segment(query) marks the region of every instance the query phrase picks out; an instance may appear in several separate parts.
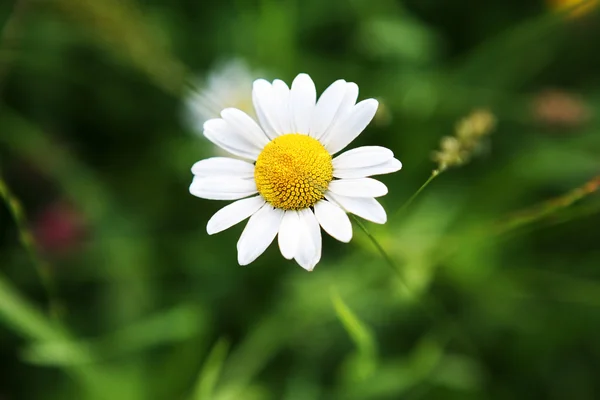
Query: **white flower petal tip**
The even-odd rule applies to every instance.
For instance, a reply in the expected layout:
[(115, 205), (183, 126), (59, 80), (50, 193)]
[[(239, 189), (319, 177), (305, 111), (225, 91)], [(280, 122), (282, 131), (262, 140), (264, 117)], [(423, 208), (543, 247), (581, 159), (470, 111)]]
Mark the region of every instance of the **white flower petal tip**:
[(203, 130), (206, 131), (207, 129), (216, 128), (216, 125), (220, 123), (219, 121), (221, 121), (221, 118), (213, 118), (208, 120), (203, 123)]
[(315, 204), (314, 209), (316, 218), (323, 229), (332, 237), (342, 242), (347, 243), (351, 241), (353, 234), (351, 223), (345, 211), (333, 203), (325, 200), (323, 200)]
[(192, 195), (202, 198), (212, 200), (237, 200), (251, 195), (257, 193), (255, 181), (246, 179), (223, 177), (195, 177), (190, 186), (189, 190)]
[(388, 174), (399, 171), (402, 167), (402, 163), (398, 159), (394, 158), (393, 152), (387, 148), (376, 146), (366, 146), (347, 151), (334, 158), (332, 162), (334, 169), (333, 176), (337, 178), (348, 179), (361, 178), (376, 175)]
[(378, 104), (377, 100), (373, 99), (368, 99), (362, 101), (354, 106), (349, 112), (347, 116), (336, 125), (331, 133), (325, 146), (331, 154), (335, 154), (344, 148), (360, 135), (374, 117), (377, 110)]
[(301, 73), (293, 80), (291, 88), (290, 95), (292, 118), (292, 128), (295, 133), (300, 133), (307, 134), (309, 133), (316, 102), (316, 89), (313, 81), (307, 74)]
[(263, 78), (259, 78), (259, 79), (254, 80), (253, 85), (253, 90), (255, 90), (258, 88), (262, 88), (271, 87), (271, 83), (267, 81), (267, 80)]
[(253, 104), (259, 121), (264, 131), (269, 138), (269, 139), (273, 139), (277, 136), (278, 128), (278, 122), (275, 115), (273, 113), (273, 89), (271, 83), (263, 79), (259, 79), (253, 82), (252, 97)]
[(244, 178), (252, 178), (254, 173), (254, 165), (250, 163), (241, 160), (224, 157), (214, 157), (206, 159), (197, 162), (193, 165), (191, 170), (194, 175), (200, 177), (208, 177), (212, 176)]
[(274, 239), (279, 229), (284, 214), (283, 210), (274, 208), (268, 204), (266, 204), (250, 217), (250, 218), (237, 244), (238, 256), (238, 263), (243, 266), (249, 264), (258, 258), (267, 249)]
[(319, 224), (313, 212), (309, 209), (298, 210), (300, 222), (297, 233), (299, 242), (294, 258), (299, 265), (304, 269), (308, 271), (312, 271), (321, 258), (321, 252), (322, 242)]
[(293, 133), (292, 120), (292, 116), (290, 108), (290, 90), (286, 83), (278, 79), (275, 79), (272, 84), (272, 89), (273, 93), (272, 98), (272, 112), (275, 120), (277, 132), (279, 134)]
[(314, 112), (309, 134), (316, 139), (320, 139), (327, 131), (333, 121), (346, 93), (346, 80), (340, 79), (329, 86), (322, 94), (317, 101)]
[(228, 152), (239, 157), (254, 161), (259, 155), (262, 148), (248, 139), (247, 135), (234, 128), (226, 121), (220, 118), (208, 120), (204, 124), (204, 136), (213, 143)]
[(320, 258), (318, 259), (314, 259), (306, 261), (303, 260), (298, 258), (295, 258), (296, 261), (301, 268), (308, 272), (312, 272), (313, 271), (320, 260)]
[(356, 215), (366, 220), (379, 224), (383, 224), (387, 222), (387, 215), (384, 209), (379, 202), (373, 198), (347, 197), (349, 196), (338, 195), (327, 191), (326, 196), (327, 199), (336, 203), (341, 207), (348, 212)]
[(401, 161), (395, 158), (391, 160), (389, 164), (390, 169), (390, 173), (396, 172), (402, 169), (403, 165)]
[[(332, 119), (326, 128), (317, 138), (326, 146), (333, 134), (339, 130), (339, 125), (349, 116), (351, 111), (355, 105), (358, 97), (359, 89), (355, 83), (351, 82), (344, 82), (343, 87), (338, 87), (341, 93), (335, 96), (331, 106), (334, 110), (332, 110), (333, 114)], [(341, 100), (336, 97), (341, 95)], [(326, 94), (325, 92), (321, 97)]]
[(255, 197), (249, 198), (237, 201), (223, 208), (215, 213), (207, 223), (207, 234), (212, 235), (218, 233), (231, 227), (251, 216), (261, 208), (265, 204), (265, 200), (260, 195)]
[(261, 149), (270, 141), (259, 125), (252, 118), (242, 111), (235, 108), (227, 108), (221, 111), (221, 118), (226, 121), (231, 129), (234, 129), (238, 135), (251, 142), (251, 144)]
[(329, 190), (334, 193), (340, 195), (352, 197), (380, 197), (386, 195), (388, 191), (387, 187), (383, 183), (371, 178), (360, 178), (356, 179), (344, 179), (331, 181), (329, 185)]
[(352, 149), (347, 151), (334, 158), (332, 162), (335, 169), (361, 168), (379, 164), (390, 160), (394, 158), (394, 154), (390, 149), (379, 146), (365, 146)]

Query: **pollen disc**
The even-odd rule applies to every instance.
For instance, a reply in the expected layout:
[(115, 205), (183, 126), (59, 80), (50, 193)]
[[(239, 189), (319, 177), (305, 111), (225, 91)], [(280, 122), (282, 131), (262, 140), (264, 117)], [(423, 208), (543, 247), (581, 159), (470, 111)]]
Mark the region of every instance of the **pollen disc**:
[(298, 134), (287, 134), (278, 137), (268, 143), (258, 157), (256, 162), (254, 175), (257, 188), (260, 194), (274, 207), (286, 210), (297, 210), (310, 207), (324, 198), (324, 194), (333, 177), (332, 157), (319, 141), (306, 135)]

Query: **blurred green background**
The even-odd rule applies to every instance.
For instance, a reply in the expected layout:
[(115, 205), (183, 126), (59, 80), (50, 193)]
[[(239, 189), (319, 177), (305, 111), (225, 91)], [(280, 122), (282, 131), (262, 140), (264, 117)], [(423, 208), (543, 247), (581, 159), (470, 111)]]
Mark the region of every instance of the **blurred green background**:
[[(595, 114), (600, 104), (600, 15), (593, 6), (578, 12), (556, 12), (556, 1), (489, 0), (484, 2), (417, 0), (226, 0), (220, 1), (156, 0), (8, 0), (0, 2), (0, 167), (3, 180), (26, 214), (21, 232), (5, 202), (0, 209), (0, 399), (251, 399), (600, 399), (600, 201), (592, 184), (580, 201), (560, 197), (538, 215), (536, 206), (578, 188), (600, 173), (600, 127)], [(385, 226), (367, 226), (400, 267), (394, 272), (356, 225), (352, 242), (344, 245), (324, 235), (323, 258), (312, 274), (283, 259), (275, 245), (248, 267), (237, 266), (235, 246), (244, 224), (212, 237), (205, 234), (206, 221), (226, 203), (196, 199), (188, 193), (192, 163), (215, 152), (190, 120), (186, 106), (191, 80), (202, 90), (209, 76), (231, 60), (244, 61), (255, 76), (291, 80), (299, 71), (311, 74), (320, 93), (337, 78), (358, 83), (362, 98), (377, 97), (382, 105), (377, 117), (352, 147), (368, 144), (390, 147), (405, 166), (400, 172), (380, 178), (391, 190), (382, 200), (390, 219)], [(498, 126), (469, 164), (443, 173), (402, 214), (396, 212), (436, 168), (430, 157), (442, 137), (453, 134), (456, 121), (481, 106), (494, 112)]]

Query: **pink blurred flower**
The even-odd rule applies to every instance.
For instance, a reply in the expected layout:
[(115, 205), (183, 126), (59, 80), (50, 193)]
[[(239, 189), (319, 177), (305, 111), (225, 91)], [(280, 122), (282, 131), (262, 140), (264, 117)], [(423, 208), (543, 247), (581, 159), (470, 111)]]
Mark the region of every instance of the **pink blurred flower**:
[(74, 206), (63, 201), (59, 201), (48, 205), (33, 221), (33, 232), (35, 239), (40, 251), (51, 255), (64, 256), (76, 251), (79, 247), (85, 235), (85, 220), (83, 216)]

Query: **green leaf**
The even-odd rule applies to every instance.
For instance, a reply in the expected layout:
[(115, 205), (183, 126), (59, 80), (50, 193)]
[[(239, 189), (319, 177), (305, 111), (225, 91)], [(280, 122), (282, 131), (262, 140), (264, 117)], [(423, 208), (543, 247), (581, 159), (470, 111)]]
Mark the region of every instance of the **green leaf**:
[(377, 350), (376, 341), (372, 332), (357, 316), (347, 305), (336, 290), (332, 288), (331, 293), (331, 299), (337, 316), (345, 329), (357, 348), (357, 354), (349, 359), (350, 365), (355, 373), (360, 378), (367, 378), (376, 368), (375, 362)]
[(204, 400), (213, 398), (213, 392), (221, 373), (221, 371), (227, 356), (229, 348), (229, 342), (221, 337), (213, 347), (209, 353), (197, 379), (193, 396), (190, 398), (193, 400)]

